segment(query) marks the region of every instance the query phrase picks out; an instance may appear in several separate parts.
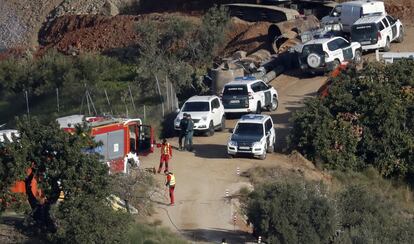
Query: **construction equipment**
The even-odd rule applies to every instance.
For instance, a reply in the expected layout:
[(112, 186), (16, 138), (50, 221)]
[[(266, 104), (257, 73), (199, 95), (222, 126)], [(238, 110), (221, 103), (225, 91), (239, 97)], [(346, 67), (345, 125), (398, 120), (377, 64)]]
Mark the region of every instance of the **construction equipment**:
[[(309, 16), (302, 16), (295, 19), (273, 24), (268, 28), (268, 39), (270, 44), (271, 42), (272, 50), (276, 53), (280, 53), (302, 42), (298, 38), (301, 33), (313, 30), (320, 28), (320, 24), (318, 19), (315, 16), (311, 15)], [(284, 47), (281, 49), (279, 48)]]
[(274, 6), (255, 4), (249, 4), (237, 3), (235, 4), (226, 4), (225, 6), (229, 8), (230, 14), (231, 16), (235, 16), (246, 21), (253, 21), (251, 22), (262, 21), (272, 22), (276, 23), (289, 20), (293, 20), (299, 16), (299, 12), (293, 9)]

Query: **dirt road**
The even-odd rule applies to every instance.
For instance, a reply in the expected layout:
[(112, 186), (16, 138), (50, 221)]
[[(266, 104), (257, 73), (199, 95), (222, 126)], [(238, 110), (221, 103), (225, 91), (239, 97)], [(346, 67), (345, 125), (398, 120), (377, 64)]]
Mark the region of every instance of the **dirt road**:
[[(174, 207), (167, 206), (168, 200), (167, 195), (155, 197), (157, 213), (153, 216), (154, 220), (161, 220), (163, 225), (186, 236), (190, 240), (199, 243), (208, 242), (219, 243), (224, 236), (231, 243), (244, 243), (250, 241), (254, 241), (247, 231), (249, 230), (241, 219), (241, 215), (237, 214), (237, 224), (233, 226), (233, 216), (238, 210), (233, 201), (226, 200), (225, 193), (227, 189), (230, 195), (238, 191), (240, 187), (248, 185), (248, 180), (237, 175), (237, 167), (242, 172), (250, 168), (258, 166), (277, 166), (283, 169), (301, 169), (305, 177), (311, 179), (320, 179), (324, 176), (309, 163), (297, 161), (282, 153), (286, 143), (285, 137), (289, 132), (289, 119), (294, 111), (301, 107), (305, 98), (313, 95), (326, 79), (325, 77), (302, 78), (297, 76), (297, 72), (278, 76), (271, 84), (278, 90), (280, 103), (278, 110), (274, 113), (270, 113), (274, 121), (277, 135), (277, 143), (276, 152), (268, 155), (265, 160), (242, 158), (228, 159), (226, 153), (226, 144), (230, 135), (227, 131), (218, 133), (211, 137), (195, 137), (195, 153), (181, 152), (175, 150), (171, 164), (171, 169), (176, 176), (177, 185), (176, 190), (177, 203)], [(406, 31), (406, 38), (403, 44), (392, 44), (392, 51), (413, 51), (412, 46), (414, 35), (414, 29), (411, 25)], [(159, 151), (141, 159), (144, 167), (158, 166)], [(233, 128), (237, 119), (227, 120), (227, 128)], [(371, 60), (376, 57), (372, 53), (364, 56)], [(171, 142), (173, 146), (177, 146), (177, 138), (172, 138)], [(164, 181), (164, 176), (156, 175), (160, 182)]]
[[(175, 150), (171, 164), (171, 170), (175, 173), (177, 182), (176, 191), (177, 204), (173, 207), (165, 206), (168, 202), (166, 197), (156, 197), (157, 207), (157, 213), (153, 219), (160, 219), (164, 225), (185, 235), (190, 239), (199, 242), (213, 242), (218, 243), (224, 236), (232, 243), (243, 243), (249, 240), (249, 235), (241, 230), (243, 225), (238, 214), (237, 217), (237, 226), (234, 227), (232, 217), (235, 213), (236, 209), (233, 204), (228, 203), (225, 198), (225, 193), (227, 189), (230, 195), (236, 192), (244, 185), (248, 185), (247, 179), (237, 175), (237, 167), (242, 172), (252, 167), (261, 166), (268, 166), (293, 167), (288, 156), (279, 153), (269, 154), (265, 160), (243, 158), (227, 159), (226, 144), (230, 134), (226, 132), (217, 133), (212, 137), (195, 137), (195, 153), (181, 152)], [(280, 95), (280, 104), (278, 110), (272, 114), (277, 131), (278, 151), (286, 144), (283, 136), (287, 135), (288, 125), (288, 119), (293, 111), (300, 107), (304, 98), (313, 95), (326, 78), (318, 77), (306, 79), (300, 79), (291, 75), (282, 75), (273, 81), (272, 85), (277, 89)], [(144, 168), (157, 165), (159, 154), (158, 150), (156, 153), (146, 158), (142, 158)], [(232, 128), (237, 120), (227, 120), (227, 128)], [(309, 177), (319, 177), (319, 173), (309, 170)], [(171, 139), (173, 146), (177, 146), (177, 138)], [(164, 180), (164, 176), (158, 175), (160, 181)]]

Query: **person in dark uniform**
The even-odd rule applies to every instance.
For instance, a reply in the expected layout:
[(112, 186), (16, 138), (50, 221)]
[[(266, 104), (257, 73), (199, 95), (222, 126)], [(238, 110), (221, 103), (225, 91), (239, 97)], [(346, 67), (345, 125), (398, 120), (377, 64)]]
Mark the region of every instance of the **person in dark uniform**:
[[(179, 136), (179, 150), (181, 151), (183, 150), (182, 143), (183, 138), (187, 137), (186, 136), (187, 124), (188, 126), (187, 114), (185, 113), (184, 112), (182, 120), (180, 122), (180, 126), (179, 124), (180, 129)], [(186, 143), (185, 141), (184, 143)]]
[(193, 151), (193, 139), (194, 127), (194, 123), (192, 119), (190, 114), (188, 114), (187, 117), (188, 122), (186, 132), (186, 136), (185, 147), (189, 152)]

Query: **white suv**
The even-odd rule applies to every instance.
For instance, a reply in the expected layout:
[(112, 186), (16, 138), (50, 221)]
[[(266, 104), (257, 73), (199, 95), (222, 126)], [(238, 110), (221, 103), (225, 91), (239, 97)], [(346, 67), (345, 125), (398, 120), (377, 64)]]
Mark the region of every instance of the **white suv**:
[(194, 96), (190, 98), (185, 102), (174, 121), (174, 127), (176, 130), (180, 130), (180, 122), (182, 119), (184, 113), (189, 114), (194, 122), (194, 131), (199, 132), (205, 132), (210, 136), (214, 134), (215, 129), (219, 129), (221, 131), (225, 129), (225, 117), (224, 108), (220, 100), (217, 96), (211, 95), (213, 96)]
[(400, 20), (394, 18), (388, 15), (375, 15), (371, 16), (366, 16), (357, 20), (353, 25), (351, 29), (351, 37), (353, 41), (359, 42), (362, 46), (362, 50), (371, 50), (382, 49), (385, 51), (389, 51), (391, 42), (395, 41), (398, 42), (402, 42), (404, 37), (404, 31), (403, 26)]
[(225, 109), (225, 113), (245, 113), (254, 112), (260, 114), (263, 108), (273, 111), (277, 110), (278, 104), (278, 94), (276, 90), (271, 86), (266, 84), (264, 81), (256, 79), (255, 77), (242, 77), (225, 84), (222, 92), (221, 99)]
[(275, 130), (273, 126), (273, 121), (269, 115), (247, 114), (249, 115), (243, 115), (236, 125), (228, 142), (227, 147), (227, 151), (230, 158), (238, 154), (247, 154), (255, 156), (259, 156), (260, 159), (265, 159), (267, 153), (273, 152), (276, 139), (276, 135)]
[(301, 69), (312, 72), (319, 71), (330, 71), (336, 69), (342, 62), (347, 61), (353, 61), (356, 63), (360, 63), (362, 60), (362, 54), (361, 45), (357, 42), (353, 42), (349, 43), (348, 41), (341, 37), (335, 37), (331, 38), (326, 38), (316, 39), (306, 42), (303, 46), (301, 51), (299, 55), (299, 61)]

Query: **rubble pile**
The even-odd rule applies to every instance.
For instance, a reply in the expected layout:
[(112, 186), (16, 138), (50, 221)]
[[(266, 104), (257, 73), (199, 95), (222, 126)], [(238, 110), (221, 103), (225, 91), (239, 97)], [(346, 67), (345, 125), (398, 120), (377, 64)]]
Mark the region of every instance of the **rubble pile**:
[(46, 47), (46, 49), (53, 47), (59, 51), (64, 53), (68, 53), (86, 51), (97, 52), (104, 51), (110, 49), (126, 47), (131, 46), (137, 43), (139, 38), (137, 33), (135, 30), (135, 25), (140, 18), (139, 16), (126, 16), (120, 15), (112, 17), (89, 15), (72, 15), (70, 16), (65, 16), (55, 19), (49, 28), (42, 36), (42, 42)]

